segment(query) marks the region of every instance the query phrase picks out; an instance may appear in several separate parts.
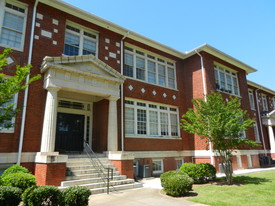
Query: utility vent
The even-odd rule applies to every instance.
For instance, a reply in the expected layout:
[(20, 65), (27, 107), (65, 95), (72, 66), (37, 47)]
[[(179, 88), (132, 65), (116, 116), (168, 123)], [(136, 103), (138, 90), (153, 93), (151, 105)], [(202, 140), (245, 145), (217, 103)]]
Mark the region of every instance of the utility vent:
[(80, 110), (84, 110), (84, 104), (79, 102), (74, 102), (62, 100), (60, 100), (58, 104), (59, 107), (64, 108), (68, 108)]

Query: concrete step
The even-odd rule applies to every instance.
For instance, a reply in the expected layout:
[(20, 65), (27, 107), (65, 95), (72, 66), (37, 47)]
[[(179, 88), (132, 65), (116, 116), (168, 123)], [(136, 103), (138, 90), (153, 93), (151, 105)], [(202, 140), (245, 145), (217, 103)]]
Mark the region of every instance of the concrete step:
[(72, 171), (85, 170), (92, 169), (96, 169), (100, 171), (100, 169), (108, 170), (106, 169), (109, 168), (115, 169), (113, 165), (112, 164), (104, 165), (103, 164), (103, 169), (101, 165), (93, 166), (95, 165), (89, 164), (91, 165), (81, 165), (71, 166), (67, 166), (67, 171)]
[[(135, 182), (133, 179), (125, 179), (123, 180), (113, 180), (109, 182), (110, 187), (113, 186), (117, 185), (132, 184)], [(103, 187), (107, 187), (107, 181), (105, 182), (94, 183), (88, 184), (83, 184), (78, 186), (83, 186), (89, 188), (87, 189), (91, 189)]]
[[(66, 162), (71, 163), (78, 163), (91, 162), (91, 158), (84, 157), (86, 158), (68, 158), (68, 161)], [(98, 160), (100, 160), (102, 162), (111, 162), (107, 159), (109, 158), (103, 157), (105, 158), (98, 158)], [(97, 159), (94, 159), (94, 161), (97, 161)]]
[[(110, 193), (111, 192), (125, 190), (129, 189), (133, 189), (143, 187), (141, 183), (136, 182), (134, 183), (121, 185), (117, 185), (109, 188)], [(97, 188), (91, 189), (90, 190), (92, 193), (93, 194), (107, 193), (107, 188), (105, 187), (101, 188)]]
[[(93, 173), (91, 174), (82, 174), (78, 175), (66, 176), (66, 180), (74, 180), (83, 179), (96, 178), (102, 176), (102, 174), (100, 173)], [(114, 171), (114, 176), (118, 176), (120, 173), (118, 171)], [(107, 174), (108, 173), (104, 173), (106, 177)]]
[[(104, 180), (100, 177), (85, 179), (72, 180), (66, 181), (61, 182), (61, 186), (71, 186), (87, 184), (98, 183), (102, 183), (100, 182), (104, 183), (104, 181), (106, 182), (107, 180), (105, 176), (103, 176)], [(112, 181), (125, 180), (126, 178), (126, 176), (124, 175), (120, 175), (118, 176), (114, 176)]]

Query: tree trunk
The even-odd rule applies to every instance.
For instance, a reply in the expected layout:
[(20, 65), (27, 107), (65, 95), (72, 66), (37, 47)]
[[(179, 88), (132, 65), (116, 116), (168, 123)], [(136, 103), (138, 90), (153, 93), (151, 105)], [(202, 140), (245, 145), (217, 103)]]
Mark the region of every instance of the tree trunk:
[(232, 173), (233, 175), (232, 161), (231, 156), (232, 156), (230, 152), (226, 151), (219, 151), (218, 153), (220, 154), (222, 167), (224, 171), (226, 178), (226, 180), (228, 185), (232, 185), (233, 183), (233, 178)]

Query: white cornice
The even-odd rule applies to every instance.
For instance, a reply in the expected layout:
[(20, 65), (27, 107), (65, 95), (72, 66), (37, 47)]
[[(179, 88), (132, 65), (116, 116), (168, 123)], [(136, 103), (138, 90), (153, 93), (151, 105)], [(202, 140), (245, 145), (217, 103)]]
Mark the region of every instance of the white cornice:
[(248, 85), (255, 87), (258, 89), (262, 90), (273, 95), (275, 95), (275, 91), (261, 85), (256, 83), (249, 80), (247, 80)]
[(246, 64), (231, 56), (211, 46), (207, 44), (202, 45), (188, 52), (186, 52), (186, 56), (182, 58), (184, 58), (185, 59), (196, 54), (196, 52), (204, 51), (225, 61), (242, 69), (246, 71), (247, 74), (252, 73), (257, 71), (256, 69)]

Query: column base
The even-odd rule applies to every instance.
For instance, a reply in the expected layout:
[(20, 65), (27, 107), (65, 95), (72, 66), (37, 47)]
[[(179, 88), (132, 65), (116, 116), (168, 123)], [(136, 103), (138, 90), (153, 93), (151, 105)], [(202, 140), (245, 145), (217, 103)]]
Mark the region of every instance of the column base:
[(129, 153), (120, 151), (108, 151), (107, 154), (108, 158), (119, 172), (121, 173), (119, 174), (125, 175), (129, 178), (134, 178), (134, 164), (133, 166), (134, 155), (133, 153)]
[(49, 185), (60, 186), (61, 182), (65, 180), (66, 174), (66, 163), (51, 163), (45, 164), (41, 163), (37, 163), (35, 166), (35, 173), (37, 184), (38, 185)]
[(60, 156), (58, 152), (52, 152), (48, 153), (42, 152), (40, 152), (36, 154), (35, 159), (35, 174), (37, 182), (37, 185), (51, 185), (60, 186), (61, 182), (65, 180), (66, 174), (66, 164), (68, 159), (68, 155), (61, 155)]

